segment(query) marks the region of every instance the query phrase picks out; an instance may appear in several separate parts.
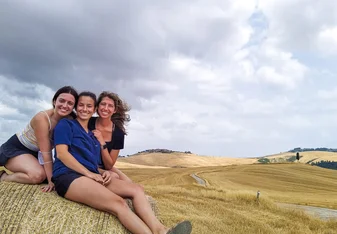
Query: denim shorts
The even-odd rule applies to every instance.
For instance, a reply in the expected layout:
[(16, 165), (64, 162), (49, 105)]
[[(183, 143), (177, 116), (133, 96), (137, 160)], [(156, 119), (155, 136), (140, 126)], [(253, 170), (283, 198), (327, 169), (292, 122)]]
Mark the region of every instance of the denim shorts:
[(38, 152), (33, 151), (24, 146), (19, 140), (15, 133), (10, 139), (0, 146), (0, 166), (5, 166), (8, 160), (14, 157), (24, 154), (30, 154), (37, 158), (38, 156)]
[(55, 178), (56, 177), (52, 177), (52, 182), (54, 183), (56, 191), (59, 196), (64, 197), (70, 186), (72, 182), (78, 178), (84, 176), (74, 171), (71, 171), (64, 174), (60, 175)]

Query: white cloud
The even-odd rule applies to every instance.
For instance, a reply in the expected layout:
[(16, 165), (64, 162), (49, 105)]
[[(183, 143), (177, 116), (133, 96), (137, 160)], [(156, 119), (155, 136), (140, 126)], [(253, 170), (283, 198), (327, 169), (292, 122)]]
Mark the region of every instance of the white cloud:
[(4, 76), (0, 76), (0, 88), (1, 92), (0, 105), (0, 117), (1, 121), (0, 130), (0, 141), (3, 142), (7, 140), (10, 136), (19, 131), (29, 122), (33, 115), (42, 110), (52, 108), (52, 99), (54, 91), (47, 87), (42, 85), (20, 82), (14, 79), (10, 79)]
[(278, 122), (283, 125), (290, 127), (294, 129), (301, 128), (309, 128), (313, 126), (313, 122), (312, 124), (311, 121), (306, 118), (302, 116), (298, 115), (294, 114), (296, 115), (288, 116), (290, 117), (285, 117), (279, 120)]
[(291, 102), (287, 97), (275, 97), (271, 100), (262, 100), (254, 98), (252, 99), (245, 99), (238, 103), (238, 106), (240, 106), (240, 111), (244, 114), (250, 115), (251, 114), (256, 114), (261, 116), (266, 115), (273, 115), (283, 113), (286, 111), (289, 106)]
[(333, 27), (324, 28), (318, 33), (318, 37), (316, 43), (318, 44), (316, 45), (319, 50), (326, 55), (336, 55), (337, 51), (337, 26), (333, 26)]
[(2, 116), (11, 115), (18, 114), (18, 110), (14, 108), (12, 108), (0, 102), (0, 117)]
[(333, 100), (333, 101), (337, 100), (337, 86), (336, 88), (329, 90), (318, 90), (317, 95), (318, 97), (322, 99), (326, 99)]
[[(283, 151), (304, 144), (315, 147), (328, 142), (320, 136), (336, 136), (333, 129), (337, 124), (337, 104), (334, 104), (337, 97), (337, 85), (335, 64), (336, 42), (337, 5), (333, 1), (325, 0), (319, 2), (311, 0), (260, 0), (257, 10), (254, 1), (241, 0), (235, 1), (222, 1), (214, 0), (193, 2), (183, 1), (132, 2), (128, 1), (119, 2), (101, 1), (93, 5), (79, 1), (70, 2), (60, 1), (52, 5), (36, 2), (37, 8), (29, 3), (13, 5), (5, 11), (8, 18), (15, 19), (15, 26), (35, 33), (24, 33), (25, 41), (9, 41), (7, 36), (21, 38), (18, 32), (0, 24), (0, 28), (5, 32), (0, 37), (0, 47), (7, 52), (0, 55), (0, 74), (7, 74), (0, 77), (1, 139), (14, 133), (14, 129), (5, 128), (10, 121), (15, 121), (15, 129), (24, 126), (37, 111), (51, 107), (52, 94), (58, 85), (71, 84), (82, 89), (88, 89), (99, 93), (102, 89), (116, 92), (133, 106), (123, 154), (129, 154), (148, 148), (168, 148), (178, 150), (189, 150), (198, 154), (213, 155), (252, 156)], [(27, 17), (19, 18), (18, 10), (25, 10)]]
[(318, 1), (310, 0), (299, 0), (295, 1), (287, 0), (276, 0), (272, 1), (264, 0), (259, 0), (259, 7), (266, 16), (268, 20), (268, 26), (271, 33), (269, 36), (269, 40), (273, 41), (277, 45), (282, 48), (298, 51), (310, 52), (324, 54), (335, 50), (334, 48), (330, 47), (330, 51), (328, 48), (335, 43), (335, 30), (337, 19), (336, 15), (337, 11), (337, 7), (333, 1), (327, 0)]

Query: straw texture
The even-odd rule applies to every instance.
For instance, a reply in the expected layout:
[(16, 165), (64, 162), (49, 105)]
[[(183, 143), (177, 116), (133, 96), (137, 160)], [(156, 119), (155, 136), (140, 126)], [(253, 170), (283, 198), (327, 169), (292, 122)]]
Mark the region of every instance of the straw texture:
[[(129, 233), (120, 223), (116, 217), (107, 213), (99, 211), (84, 205), (67, 200), (58, 196), (56, 192), (46, 193), (42, 192), (39, 185), (25, 185), (16, 183), (2, 182), (0, 184), (0, 234), (9, 233), (97, 233), (109, 233), (120, 234)], [(148, 197), (149, 202), (157, 217), (158, 217), (158, 210), (155, 201), (150, 197)], [(131, 200), (127, 200), (129, 206), (133, 209)]]

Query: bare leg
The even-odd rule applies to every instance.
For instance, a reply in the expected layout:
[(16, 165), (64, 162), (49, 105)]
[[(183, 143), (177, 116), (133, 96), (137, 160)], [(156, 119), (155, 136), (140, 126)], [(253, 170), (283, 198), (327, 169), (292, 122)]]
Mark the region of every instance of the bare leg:
[(89, 178), (82, 176), (72, 182), (65, 196), (67, 199), (81, 203), (83, 203), (96, 209), (108, 212), (117, 216), (120, 221), (127, 229), (133, 233), (146, 234), (146, 233), (153, 234), (150, 230), (142, 220), (134, 213), (131, 210), (126, 203), (124, 199), (118, 196), (112, 192), (102, 185)]
[(114, 173), (118, 174), (119, 178), (120, 179), (125, 181), (132, 182), (132, 180), (126, 175), (121, 171), (115, 167), (111, 167), (113, 168), (109, 171), (115, 172)]
[(135, 211), (138, 215), (146, 224), (150, 228), (153, 233), (165, 233), (169, 230), (157, 219), (146, 197), (143, 189), (140, 185), (112, 178), (110, 183), (107, 186), (108, 189), (114, 193), (124, 198), (132, 198), (133, 204)]
[(1, 181), (15, 182), (19, 183), (30, 184), (39, 184), (43, 182), (46, 178), (46, 175), (43, 167), (39, 164), (37, 159), (33, 156), (29, 154), (24, 154), (12, 158), (8, 160), (5, 166), (9, 171), (13, 172), (13, 174), (5, 174), (1, 177)]

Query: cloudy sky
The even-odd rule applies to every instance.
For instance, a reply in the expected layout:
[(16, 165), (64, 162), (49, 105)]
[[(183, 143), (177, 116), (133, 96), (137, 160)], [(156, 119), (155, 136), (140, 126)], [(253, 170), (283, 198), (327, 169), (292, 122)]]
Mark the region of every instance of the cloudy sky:
[(136, 0), (103, 0), (99, 1), (67, 0), (50, 1), (36, 0), (5, 0), (0, 2), (0, 143), (4, 142), (14, 133), (23, 128), (36, 112), (51, 107), (51, 98), (58, 88), (65, 85), (72, 85), (80, 91), (91, 90), (98, 94), (104, 90), (116, 92), (132, 106), (131, 117), (123, 155), (151, 148), (164, 148), (183, 151), (188, 150), (201, 155), (242, 157), (259, 156), (286, 151), (295, 147), (337, 147), (337, 65), (337, 5), (330, 0), (234, 0), (162, 0), (158, 1)]

